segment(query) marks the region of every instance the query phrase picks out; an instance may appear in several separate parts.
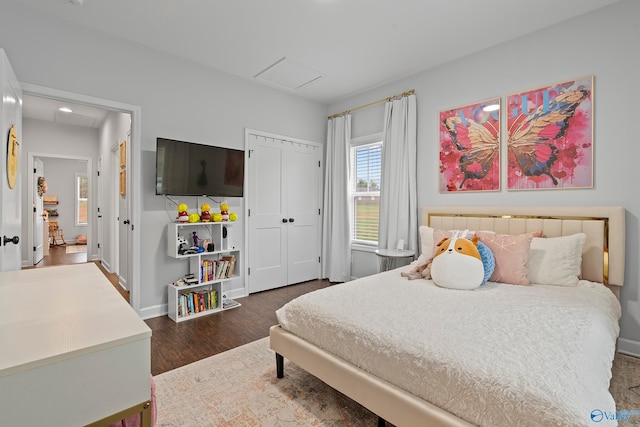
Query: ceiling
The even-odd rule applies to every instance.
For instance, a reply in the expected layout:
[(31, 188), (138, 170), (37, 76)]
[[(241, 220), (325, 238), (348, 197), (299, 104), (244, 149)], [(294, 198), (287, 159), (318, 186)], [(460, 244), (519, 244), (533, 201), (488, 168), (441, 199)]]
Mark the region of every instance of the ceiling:
[[(373, 88), (423, 71), (611, 4), (620, 0), (272, 0), (251, 0), (229, 1), (193, 0), (11, 0), (49, 15), (228, 73), (328, 105)], [(31, 109), (25, 101), (26, 118)]]

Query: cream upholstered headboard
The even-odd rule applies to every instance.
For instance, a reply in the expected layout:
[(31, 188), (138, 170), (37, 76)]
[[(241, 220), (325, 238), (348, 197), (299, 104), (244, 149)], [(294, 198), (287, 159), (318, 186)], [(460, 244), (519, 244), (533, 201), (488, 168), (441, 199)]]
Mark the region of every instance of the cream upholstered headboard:
[(621, 207), (592, 207), (586, 206), (564, 207), (484, 206), (435, 206), (422, 208), (422, 224), (439, 229), (449, 230), (454, 229), (489, 230), (504, 234), (519, 234), (542, 229), (544, 237), (555, 237), (584, 232), (587, 236), (583, 251), (582, 274), (583, 279), (606, 284), (619, 298), (619, 288), (624, 284), (625, 256), (625, 209)]

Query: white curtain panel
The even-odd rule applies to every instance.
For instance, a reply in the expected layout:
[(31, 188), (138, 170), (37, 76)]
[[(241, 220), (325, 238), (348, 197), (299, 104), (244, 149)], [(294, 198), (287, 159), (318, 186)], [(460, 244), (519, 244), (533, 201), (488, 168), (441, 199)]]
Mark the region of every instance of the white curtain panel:
[(380, 204), (380, 217), (378, 247), (386, 249), (396, 248), (399, 240), (404, 240), (404, 249), (417, 250), (417, 234), (418, 223), (417, 216), (416, 165), (417, 121), (416, 101), (415, 94), (386, 102), (385, 109), (384, 135), (382, 155), (382, 170)]
[(349, 152), (351, 133), (351, 115), (346, 115), (328, 120), (328, 126), (326, 151), (324, 197), (323, 236), (322, 242), (323, 276), (333, 282), (345, 282), (350, 280), (351, 270), (351, 237), (349, 191)]

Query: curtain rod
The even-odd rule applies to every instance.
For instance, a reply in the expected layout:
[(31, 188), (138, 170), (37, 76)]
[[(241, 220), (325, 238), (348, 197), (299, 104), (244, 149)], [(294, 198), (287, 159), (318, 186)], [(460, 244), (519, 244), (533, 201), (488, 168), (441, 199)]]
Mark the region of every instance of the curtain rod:
[(359, 110), (361, 110), (385, 102), (387, 102), (414, 94), (416, 89), (411, 89), (411, 90), (382, 99), (360, 106), (326, 117), (330, 120)]

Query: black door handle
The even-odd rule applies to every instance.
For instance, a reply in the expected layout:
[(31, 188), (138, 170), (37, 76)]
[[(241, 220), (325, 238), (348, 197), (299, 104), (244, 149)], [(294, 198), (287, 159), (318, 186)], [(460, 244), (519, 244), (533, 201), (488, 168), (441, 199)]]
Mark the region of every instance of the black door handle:
[(289, 218), (289, 222), (293, 223), (294, 222), (294, 218)]
[(8, 243), (18, 244), (19, 242), (19, 236), (16, 235), (11, 238), (7, 237), (8, 236), (3, 236), (3, 245), (5, 245)]
[(285, 218), (283, 218), (282, 221), (283, 223), (287, 223), (289, 221)]
[(130, 221), (129, 220), (126, 220), (122, 223), (126, 225), (130, 224)]

